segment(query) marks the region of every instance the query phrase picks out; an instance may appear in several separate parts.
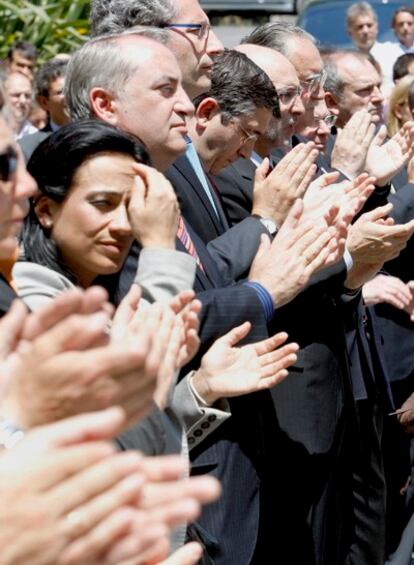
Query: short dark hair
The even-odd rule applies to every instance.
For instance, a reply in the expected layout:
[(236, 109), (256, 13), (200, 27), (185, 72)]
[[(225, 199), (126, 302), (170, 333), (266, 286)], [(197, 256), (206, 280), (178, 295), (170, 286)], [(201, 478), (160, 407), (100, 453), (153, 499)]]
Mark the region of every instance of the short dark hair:
[(398, 57), (394, 64), (393, 69), (393, 81), (395, 82), (400, 79), (409, 74), (409, 68), (410, 64), (414, 61), (414, 53), (407, 53)]
[(35, 78), (35, 85), (36, 95), (41, 95), (47, 97), (49, 96), (49, 91), (50, 83), (59, 78), (65, 76), (68, 61), (60, 59), (52, 59), (45, 62), (40, 68), (37, 72)]
[[(87, 159), (100, 153), (108, 152), (129, 155), (139, 163), (150, 164), (150, 159), (143, 143), (135, 137), (122, 131), (111, 125), (97, 120), (86, 120), (65, 125), (46, 139), (37, 147), (28, 163), (27, 169), (36, 181), (41, 195), (46, 196), (56, 202), (62, 203), (70, 191), (75, 174), (79, 168)], [(31, 200), (29, 213), (25, 220), (21, 236), (24, 249), (24, 259), (47, 267), (58, 272), (76, 283), (76, 277), (63, 262), (58, 249), (46, 230), (41, 226), (35, 211), (35, 199)], [(111, 277), (107, 277), (108, 281), (112, 281)]]
[(32, 43), (25, 41), (15, 41), (11, 46), (7, 54), (7, 58), (12, 61), (14, 52), (19, 51), (22, 55), (24, 57), (29, 60), (36, 61), (38, 56), (38, 52), (36, 48)]
[(395, 11), (392, 18), (391, 27), (394, 28), (396, 20), (396, 18), (398, 14), (406, 12), (410, 14), (414, 17), (414, 10), (412, 7), (406, 6), (402, 6)]
[(251, 114), (258, 108), (266, 108), (272, 111), (274, 117), (280, 117), (280, 111), (277, 93), (275, 88), (267, 74), (243, 53), (232, 50), (227, 50), (222, 54), (215, 58), (211, 78), (211, 86), (209, 91), (198, 96), (194, 101), (196, 108), (204, 98), (211, 97), (217, 101), (220, 107), (221, 118), (224, 123), (239, 115)]

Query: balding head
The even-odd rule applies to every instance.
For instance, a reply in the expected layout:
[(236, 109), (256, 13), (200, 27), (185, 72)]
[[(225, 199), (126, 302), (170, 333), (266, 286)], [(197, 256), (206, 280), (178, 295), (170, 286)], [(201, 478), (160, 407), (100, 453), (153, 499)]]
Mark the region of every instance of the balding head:
[(299, 96), (299, 80), (294, 67), (286, 57), (279, 52), (273, 49), (259, 45), (244, 43), (235, 49), (245, 54), (268, 75), (275, 87), (278, 93), (281, 116), (281, 120), (273, 119), (267, 134), (268, 140), (274, 146), (282, 145), (289, 140), (293, 134), (295, 122), (304, 112), (304, 108), (301, 100)]

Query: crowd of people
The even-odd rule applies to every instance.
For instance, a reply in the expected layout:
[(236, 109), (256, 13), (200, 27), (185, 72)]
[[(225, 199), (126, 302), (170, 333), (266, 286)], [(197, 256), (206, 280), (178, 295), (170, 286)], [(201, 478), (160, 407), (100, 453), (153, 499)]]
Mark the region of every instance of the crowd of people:
[(366, 1), (349, 7), (347, 25), (356, 49), (318, 46), (314, 38), (296, 25), (276, 21), (260, 25), (236, 47), (225, 51), (197, 0), (91, 0), (91, 39), (70, 55), (62, 53), (37, 68), (37, 51), (28, 42), (15, 42), (0, 70), (0, 490), (0, 563), (51, 565), (209, 565), (410, 565), (414, 546), (414, 509), (411, 438), (414, 433), (414, 261), (414, 78), (411, 74), (414, 54), (414, 12), (410, 7), (397, 9), (392, 23), (400, 44), (393, 46), (393, 80), (388, 76), (391, 47), (377, 42), (377, 17)]

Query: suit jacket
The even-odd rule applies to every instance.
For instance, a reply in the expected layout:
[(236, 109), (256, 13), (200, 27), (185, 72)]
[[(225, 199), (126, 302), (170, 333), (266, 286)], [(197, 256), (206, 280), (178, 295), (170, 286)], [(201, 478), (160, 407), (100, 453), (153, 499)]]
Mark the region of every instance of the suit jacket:
[[(265, 543), (259, 537), (259, 521), (263, 515), (260, 501), (262, 476), (265, 468), (263, 433), (275, 415), (267, 392), (229, 400), (232, 415), (191, 451), (192, 474), (211, 473), (221, 481), (223, 488), (223, 496), (219, 501), (205, 508), (198, 522), (209, 553), (216, 565), (225, 565), (229, 563), (248, 564)], [(242, 284), (227, 284), (203, 242), (187, 222), (187, 228), (205, 270), (197, 269), (194, 287), (203, 306), (200, 318), (201, 355), (215, 339), (246, 320), (252, 322), (252, 331), (245, 341), (250, 343), (268, 336), (263, 308), (254, 290)], [(119, 297), (126, 293), (132, 282), (140, 252), (139, 246), (135, 243), (132, 248), (120, 277)], [(184, 372), (199, 364), (198, 358)], [(177, 248), (184, 250), (181, 242), (177, 239)], [(269, 541), (267, 548), (272, 547)]]
[(26, 165), (29, 161), (31, 156), (40, 143), (45, 139), (51, 135), (51, 131), (47, 132), (42, 130), (35, 133), (25, 136), (18, 141), (23, 153), (25, 160)]
[(183, 216), (207, 247), (221, 273), (227, 281), (237, 280), (246, 276), (260, 243), (260, 238), (263, 233), (268, 234), (266, 229), (257, 218), (248, 217), (239, 225), (230, 228), (229, 223), (218, 192), (212, 187), (211, 193), (216, 206), (217, 214), (214, 209), (203, 187), (185, 155), (178, 158), (172, 166), (167, 170), (166, 174), (176, 191)]
[[(333, 268), (324, 270), (312, 280), (308, 288), (290, 303), (276, 310), (271, 332), (286, 330), (291, 340), (298, 342), (301, 347), (296, 365), (290, 368), (290, 377), (272, 390), (272, 398), (276, 409), (277, 424), (273, 432), (273, 440), (277, 449), (274, 462), (269, 465), (269, 481), (273, 480), (273, 523), (281, 535), (277, 545), (281, 562), (300, 562), (301, 557), (305, 563), (344, 563), (347, 544), (347, 531), (351, 518), (351, 481), (349, 468), (350, 436), (352, 429), (353, 400), (347, 356), (344, 326), (339, 305), (346, 273), (345, 266), (342, 262)], [(252, 185), (255, 167), (252, 162), (240, 159), (215, 178), (232, 222), (237, 222), (251, 211)], [(292, 530), (304, 541), (296, 555), (290, 544), (284, 541)], [(307, 469), (307, 481), (301, 479), (302, 469)]]

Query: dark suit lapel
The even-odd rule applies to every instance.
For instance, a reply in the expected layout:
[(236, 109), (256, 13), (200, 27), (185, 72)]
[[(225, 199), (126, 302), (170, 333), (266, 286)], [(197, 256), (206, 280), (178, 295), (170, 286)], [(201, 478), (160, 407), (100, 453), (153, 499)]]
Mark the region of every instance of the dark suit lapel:
[(193, 191), (208, 214), (216, 229), (219, 234), (222, 234), (227, 223), (221, 205), (218, 201), (218, 199), (213, 197), (220, 216), (221, 222), (218, 218), (207, 195), (196, 174), (185, 155), (176, 160), (172, 166), (175, 169), (180, 173), (191, 187)]
[(249, 159), (241, 158), (235, 162), (231, 167), (235, 168), (238, 174), (247, 180), (253, 182), (255, 174), (256, 168), (255, 164)]

